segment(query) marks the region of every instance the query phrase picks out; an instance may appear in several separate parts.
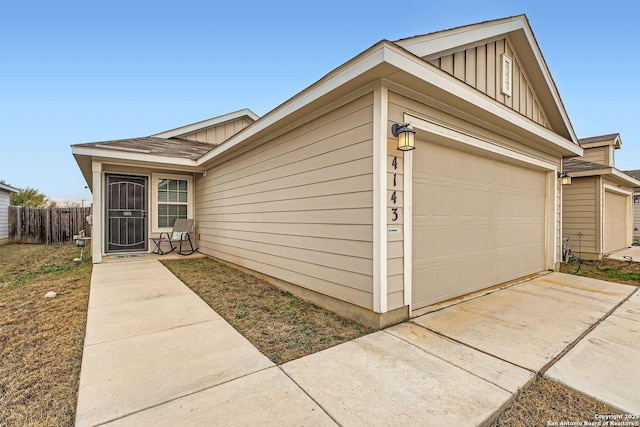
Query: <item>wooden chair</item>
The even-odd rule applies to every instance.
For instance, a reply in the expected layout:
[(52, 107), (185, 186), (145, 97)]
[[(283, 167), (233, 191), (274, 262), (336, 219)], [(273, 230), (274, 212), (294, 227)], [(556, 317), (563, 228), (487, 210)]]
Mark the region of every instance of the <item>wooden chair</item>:
[[(194, 248), (190, 235), (193, 231), (195, 221), (192, 219), (179, 218), (175, 220), (173, 228), (171, 232), (162, 232), (158, 238), (150, 238), (150, 240), (154, 242), (155, 247), (151, 252), (155, 254), (164, 255), (172, 252), (178, 248), (178, 254), (186, 256), (192, 254), (198, 250), (198, 247)], [(162, 243), (169, 243), (170, 246), (170, 250), (163, 250), (161, 247)], [(189, 247), (183, 250), (183, 243), (188, 243)]]

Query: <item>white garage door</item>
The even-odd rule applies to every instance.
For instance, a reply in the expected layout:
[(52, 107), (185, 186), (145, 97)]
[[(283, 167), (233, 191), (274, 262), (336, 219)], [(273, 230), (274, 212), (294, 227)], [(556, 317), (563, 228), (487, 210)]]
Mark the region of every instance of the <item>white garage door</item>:
[(605, 211), (604, 242), (604, 252), (608, 253), (627, 247), (627, 208), (628, 196), (618, 193), (605, 190)]
[(545, 172), (449, 148), (443, 145), (418, 141), (413, 160), (413, 261), (412, 296), (414, 309), (452, 298), (544, 270), (545, 226)]

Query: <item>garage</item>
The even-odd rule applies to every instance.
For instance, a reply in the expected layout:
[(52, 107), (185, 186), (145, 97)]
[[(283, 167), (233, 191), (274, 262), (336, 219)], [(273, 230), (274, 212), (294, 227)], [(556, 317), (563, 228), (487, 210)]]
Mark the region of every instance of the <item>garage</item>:
[(459, 150), (443, 144), (417, 141), (413, 159), (412, 268), (412, 309), (416, 309), (544, 270), (545, 266), (545, 235), (546, 171), (518, 163), (507, 162), (504, 157), (493, 156)]
[(629, 195), (619, 193), (605, 189), (604, 247), (604, 253), (608, 253), (628, 247), (627, 246), (627, 228), (629, 224), (628, 211)]

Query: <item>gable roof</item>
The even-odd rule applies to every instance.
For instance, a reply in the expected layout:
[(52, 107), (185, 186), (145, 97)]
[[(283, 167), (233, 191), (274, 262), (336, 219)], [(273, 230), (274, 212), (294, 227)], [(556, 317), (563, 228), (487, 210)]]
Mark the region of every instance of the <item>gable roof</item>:
[[(316, 82), (237, 133), (195, 160), (176, 158), (175, 166), (185, 165), (185, 170), (201, 172), (264, 141), (265, 137), (281, 134), (298, 126), (311, 115), (319, 114), (347, 99), (370, 93), (375, 85), (393, 85), (408, 93), (425, 94), (442, 110), (472, 123), (506, 135), (532, 147), (564, 157), (570, 157), (583, 154), (561, 104), (557, 102), (556, 126), (551, 129), (542, 126), (437, 67), (400, 45), (386, 40), (382, 40), (332, 71)], [(531, 62), (543, 61), (524, 16), (520, 16), (462, 28), (478, 28), (475, 38), (486, 36), (477, 25), (484, 25), (502, 31), (511, 31), (510, 35), (519, 42), (520, 50), (530, 52)], [(95, 155), (167, 165), (167, 160), (149, 153), (123, 152), (111, 155), (103, 148), (98, 154), (95, 147), (83, 147), (74, 144), (71, 148), (87, 180), (91, 176), (90, 156)], [(176, 137), (220, 122), (226, 115), (216, 118), (153, 135), (166, 138)], [(547, 87), (548, 97), (559, 100), (554, 86)], [(546, 66), (539, 69), (542, 81), (552, 83), (550, 76), (545, 81)], [(232, 116), (249, 110), (240, 110)]]
[(579, 139), (580, 144), (583, 148), (587, 148), (603, 146), (611, 145), (616, 149), (620, 148), (622, 144), (621, 138), (619, 133), (610, 134), (592, 137)]
[(620, 183), (634, 187), (640, 187), (640, 180), (631, 174), (619, 170), (614, 167), (592, 162), (585, 161), (577, 158), (569, 158), (562, 161), (562, 170), (573, 177), (584, 177), (591, 176), (608, 175), (609, 178)]
[(540, 101), (543, 109), (547, 114), (549, 122), (553, 130), (576, 143), (578, 140), (553, 79), (527, 19), (525, 14), (511, 17), (474, 24), (399, 40), (395, 43), (425, 60), (463, 50), (500, 36), (508, 36), (519, 58), (522, 63)]
[(171, 138), (178, 137), (183, 135), (201, 130), (243, 117), (247, 118), (252, 122), (254, 122), (260, 118), (248, 108), (240, 110), (222, 115), (198, 122), (158, 133), (150, 136), (165, 138)]

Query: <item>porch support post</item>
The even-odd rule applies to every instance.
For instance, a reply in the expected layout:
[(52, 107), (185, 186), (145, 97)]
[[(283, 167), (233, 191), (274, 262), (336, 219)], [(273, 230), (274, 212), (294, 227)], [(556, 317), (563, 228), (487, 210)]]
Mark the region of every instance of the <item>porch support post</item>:
[(93, 263), (102, 263), (103, 243), (103, 213), (102, 202), (103, 198), (102, 179), (102, 163), (97, 161), (92, 161), (92, 185), (93, 193), (92, 216), (92, 259)]

